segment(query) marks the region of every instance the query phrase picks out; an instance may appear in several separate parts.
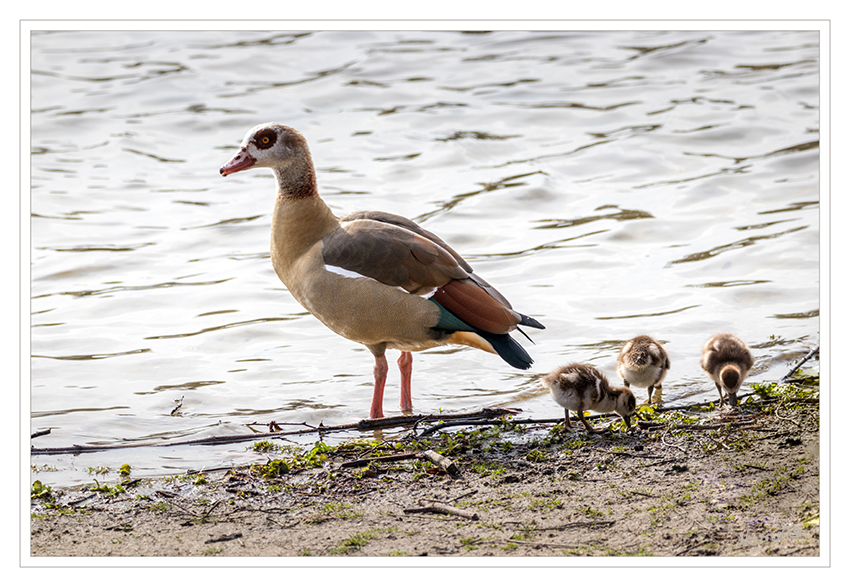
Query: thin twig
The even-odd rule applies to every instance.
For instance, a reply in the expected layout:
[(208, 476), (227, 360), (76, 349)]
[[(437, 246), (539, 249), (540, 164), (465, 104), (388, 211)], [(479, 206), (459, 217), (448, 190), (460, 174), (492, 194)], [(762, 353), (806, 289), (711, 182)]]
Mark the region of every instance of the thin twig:
[(816, 354), (819, 352), (819, 345), (813, 349), (802, 359), (784, 376), (780, 379), (780, 383), (783, 383), (790, 379), (791, 377), (799, 368)]
[[(478, 426), (495, 425), (500, 423), (500, 419), (492, 419), (482, 420), (458, 420), (450, 422), (441, 422), (431, 427), (424, 430), (416, 436), (421, 438), (429, 435), (443, 428), (458, 426)], [(563, 418), (537, 419), (510, 420), (510, 424), (515, 425), (542, 424), (555, 424), (563, 422)], [(602, 418), (603, 414), (587, 417), (588, 420)]]
[(414, 508), (407, 508), (402, 511), (406, 514), (419, 513), (435, 513), (449, 515), (454, 515), (472, 520), (479, 520), (478, 513), (470, 513), (453, 506), (434, 501), (419, 500), (422, 507)]
[(578, 548), (578, 545), (568, 545), (552, 543), (534, 542), (527, 541), (523, 540), (508, 539), (507, 542), (513, 544), (529, 546), (534, 547), (545, 547), (552, 548), (571, 549)]
[(205, 541), (204, 544), (209, 544), (219, 542), (224, 542), (240, 538), (244, 535), (240, 532), (236, 532), (234, 533), (222, 535), (216, 538), (212, 538)]
[(665, 459), (667, 460), (658, 461), (650, 463), (641, 464), (637, 466), (646, 467), (659, 466), (671, 463), (675, 463), (677, 464), (682, 462), (681, 459)]
[(590, 521), (582, 521), (572, 522), (552, 527), (543, 527), (535, 528), (535, 531), (560, 531), (572, 528), (587, 527), (595, 528), (596, 527), (608, 527), (613, 526), (616, 522), (615, 520), (603, 521), (592, 520)]
[(710, 540), (705, 540), (698, 543), (688, 547), (674, 554), (674, 556), (681, 556), (689, 551), (701, 547), (714, 541)]
[(663, 433), (661, 438), (662, 442), (665, 446), (672, 447), (676, 448), (686, 453), (687, 451), (683, 448), (674, 443), (668, 443), (665, 439), (670, 430), (669, 429), (665, 429), (664, 433)]
[(479, 491), (476, 489), (469, 491), (453, 498), (452, 499), (453, 502), (457, 502), (462, 499), (466, 497), (468, 497), (477, 493)]
[(620, 451), (618, 452), (601, 449), (597, 449), (600, 453), (608, 454), (614, 456), (619, 456), (635, 458), (663, 458), (663, 455), (643, 454), (638, 454), (625, 451)]
[(306, 422), (279, 422), (273, 421), (266, 423), (256, 422), (246, 423), (245, 426), (259, 426), (267, 428), (273, 425), (276, 426), (303, 426), (309, 428), (316, 431), (319, 427), (311, 425)]
[(335, 432), (353, 430), (370, 430), (416, 424), (422, 421), (433, 421), (462, 418), (497, 418), (517, 414), (516, 410), (497, 408), (486, 408), (474, 413), (447, 415), (425, 415), (403, 416), (370, 420), (362, 420), (356, 423), (325, 427), (326, 426), (312, 427), (307, 430), (301, 430), (216, 436), (207, 438), (165, 443), (148, 443), (113, 445), (74, 445), (69, 447), (47, 448), (31, 448), (31, 455), (88, 453), (130, 448), (168, 448), (178, 446), (188, 446), (230, 444), (254, 441), (260, 439), (275, 438), (292, 435)]
[(344, 462), (340, 466), (344, 468), (362, 467), (374, 462), (390, 462), (418, 458), (422, 455), (418, 452), (407, 452), (398, 454), (358, 459)]
[(792, 423), (797, 426), (801, 426), (796, 420), (790, 417), (781, 416), (779, 413), (781, 406), (779, 406), (775, 409), (773, 414), (777, 419), (787, 421)]

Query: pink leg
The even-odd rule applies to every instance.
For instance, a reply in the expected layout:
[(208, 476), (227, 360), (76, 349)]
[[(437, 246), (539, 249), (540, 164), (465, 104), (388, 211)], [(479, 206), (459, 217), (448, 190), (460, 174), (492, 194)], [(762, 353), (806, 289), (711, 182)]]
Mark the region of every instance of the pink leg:
[(385, 355), (375, 356), (375, 366), (373, 371), (374, 375), (374, 385), (373, 398), (370, 411), (370, 418), (373, 419), (383, 418), (383, 413), (382, 408), (384, 388), (388, 371), (388, 365)]
[(412, 412), (413, 408), (412, 404), (411, 387), (411, 381), (413, 357), (411, 352), (403, 351), (398, 360), (398, 364), (401, 376), (401, 392), (400, 407), (402, 412)]

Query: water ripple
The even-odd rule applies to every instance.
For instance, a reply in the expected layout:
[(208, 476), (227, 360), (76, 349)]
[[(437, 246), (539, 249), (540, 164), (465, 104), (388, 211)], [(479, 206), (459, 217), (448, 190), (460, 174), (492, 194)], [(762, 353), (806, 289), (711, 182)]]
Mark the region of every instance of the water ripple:
[(271, 322), (295, 320), (297, 317), (294, 316), (290, 317), (282, 317), (264, 318), (235, 322), (211, 327), (192, 332), (176, 334), (148, 336), (144, 340), (167, 339), (183, 338), (195, 336), (217, 331), (241, 327), (255, 324), (259, 324)]
[(667, 311), (650, 313), (619, 316), (613, 316), (595, 317), (596, 320), (616, 320), (642, 318), (656, 317), (680, 313), (690, 309), (696, 308), (702, 306), (699, 304), (695, 304), (672, 310)]
[(788, 230), (772, 234), (755, 236), (750, 237), (715, 247), (706, 251), (691, 254), (679, 259), (669, 262), (667, 266), (684, 263), (700, 261), (712, 258), (723, 253), (753, 245), (760, 241), (774, 239), (786, 235), (796, 233), (809, 227), (807, 226), (800, 226)]
[(199, 282), (174, 282), (172, 281), (140, 286), (117, 286), (95, 290), (86, 290), (54, 292), (32, 296), (34, 300), (54, 296), (71, 296), (75, 297), (98, 296), (124, 291), (139, 291), (152, 290), (176, 287), (187, 287), (216, 285), (230, 281), (234, 277), (229, 277), (224, 279)]
[(542, 219), (533, 221), (536, 223), (546, 223), (542, 225), (533, 227), (536, 229), (558, 229), (571, 227), (601, 220), (612, 220), (623, 221), (641, 219), (649, 219), (654, 217), (651, 213), (639, 210), (620, 209), (618, 206), (608, 205), (599, 207), (596, 210), (611, 208), (617, 209), (618, 211), (606, 214), (587, 216), (571, 219)]
[(150, 348), (143, 348), (128, 351), (111, 353), (86, 354), (59, 356), (39, 355), (33, 354), (31, 358), (41, 358), (68, 361), (75, 361), (98, 360), (152, 352)]

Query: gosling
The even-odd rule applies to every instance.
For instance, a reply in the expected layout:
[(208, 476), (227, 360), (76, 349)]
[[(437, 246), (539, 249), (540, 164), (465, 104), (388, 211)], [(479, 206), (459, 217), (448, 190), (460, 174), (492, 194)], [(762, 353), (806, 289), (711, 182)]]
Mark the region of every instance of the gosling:
[(625, 343), (617, 360), (617, 371), (627, 388), (632, 384), (647, 388), (649, 394), (648, 403), (652, 404), (652, 396), (655, 389), (661, 390), (661, 383), (670, 368), (670, 362), (666, 351), (659, 342), (646, 335), (640, 335)]
[(609, 413), (614, 412), (621, 416), (627, 427), (630, 427), (630, 418), (636, 411), (636, 401), (632, 392), (626, 387), (611, 387), (604, 375), (591, 365), (573, 363), (559, 368), (543, 377), (543, 384), (548, 387), (555, 402), (564, 407), (564, 429), (572, 429), (569, 410), (575, 411), (589, 433), (598, 433), (585, 419), (583, 412), (589, 410), (601, 413)]
[(728, 397), (729, 404), (733, 407), (737, 405), (737, 393), (743, 381), (747, 376), (754, 363), (752, 355), (746, 344), (740, 338), (728, 333), (722, 333), (709, 338), (702, 350), (701, 367), (709, 376), (713, 380), (720, 395), (720, 406), (724, 404), (724, 391)]

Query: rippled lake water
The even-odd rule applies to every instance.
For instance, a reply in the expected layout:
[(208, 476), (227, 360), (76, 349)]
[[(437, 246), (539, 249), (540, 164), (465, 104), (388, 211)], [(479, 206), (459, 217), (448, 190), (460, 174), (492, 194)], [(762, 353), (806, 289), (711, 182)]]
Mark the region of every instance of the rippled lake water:
[[(293, 300), (273, 272), (269, 257), (269, 227), (275, 187), (270, 170), (248, 171), (223, 179), (218, 172), (251, 126), (274, 120), (301, 130), (311, 146), (321, 193), (336, 213), (380, 209), (412, 218), (450, 243), (521, 310), (547, 325), (527, 347), (536, 363), (524, 373), (481, 351), (448, 347), (415, 354), (413, 387), (414, 409), (420, 413), (471, 411), (488, 406), (517, 406), (529, 417), (554, 418), (564, 414), (539, 384), (539, 376), (567, 362), (591, 362), (619, 384), (614, 363), (622, 342), (643, 332), (663, 341), (672, 361), (662, 400), (670, 404), (716, 399), (716, 390), (699, 368), (700, 346), (714, 332), (733, 331), (750, 344), (757, 362), (750, 381), (779, 379), (797, 359), (819, 343), (819, 40), (818, 31), (404, 32), (133, 31), (34, 31), (31, 36), (31, 341), (30, 402), (32, 431), (52, 430), (32, 442), (35, 447), (162, 442), (248, 432), (251, 422), (351, 423), (369, 415), (373, 359), (367, 349), (334, 335)], [(91, 480), (87, 467), (131, 465), (135, 474), (171, 473), (256, 459), (243, 445), (188, 449), (130, 449), (83, 455), (37, 456), (38, 477), (47, 484), (67, 485)], [(398, 415), (398, 379), (393, 351), (384, 411)]]

